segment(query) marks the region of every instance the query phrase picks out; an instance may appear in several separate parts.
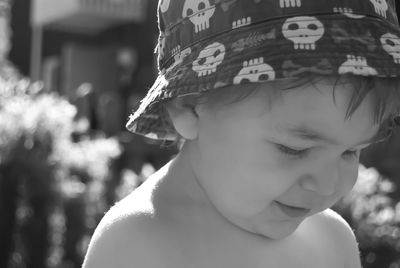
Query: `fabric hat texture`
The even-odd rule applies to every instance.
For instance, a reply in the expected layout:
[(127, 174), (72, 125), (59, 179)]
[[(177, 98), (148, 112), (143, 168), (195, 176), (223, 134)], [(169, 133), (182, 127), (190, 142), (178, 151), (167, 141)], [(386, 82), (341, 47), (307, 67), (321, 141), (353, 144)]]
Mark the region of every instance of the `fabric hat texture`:
[(273, 80), (300, 77), (307, 73), (323, 75), (340, 75), (349, 74), (366, 76), (395, 77), (400, 76), (400, 29), (395, 6), (395, 0), (160, 0), (158, 7), (158, 21), (160, 33), (157, 47), (159, 75), (136, 111), (131, 115), (127, 125), (128, 130), (152, 139), (173, 140), (178, 136), (167, 119), (167, 115), (162, 103), (173, 98), (202, 93), (224, 87), (246, 83), (258, 83)]

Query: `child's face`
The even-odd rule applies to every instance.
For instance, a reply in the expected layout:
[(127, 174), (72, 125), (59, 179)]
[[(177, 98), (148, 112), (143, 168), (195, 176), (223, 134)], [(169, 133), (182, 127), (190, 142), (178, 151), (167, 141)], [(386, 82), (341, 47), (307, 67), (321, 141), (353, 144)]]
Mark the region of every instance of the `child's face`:
[[(373, 123), (371, 101), (369, 95), (364, 101), (350, 119), (345, 120), (345, 114), (352, 85), (337, 85), (335, 90), (336, 104), (333, 99), (333, 83), (325, 80), (299, 89), (284, 91), (281, 98), (273, 99), (272, 106), (268, 108), (268, 100), (265, 92), (259, 91), (242, 101), (215, 109), (207, 109), (202, 105), (198, 110), (199, 127), (197, 139), (189, 141), (189, 146), (193, 149), (193, 167), (196, 177), (211, 201), (220, 213), (234, 224), (248, 231), (276, 239), (282, 238), (291, 234), (305, 218), (328, 208), (350, 191), (356, 181), (359, 161), (359, 152), (368, 145), (370, 139), (377, 133), (379, 126)], [(267, 90), (272, 85), (266, 84), (262, 86)]]

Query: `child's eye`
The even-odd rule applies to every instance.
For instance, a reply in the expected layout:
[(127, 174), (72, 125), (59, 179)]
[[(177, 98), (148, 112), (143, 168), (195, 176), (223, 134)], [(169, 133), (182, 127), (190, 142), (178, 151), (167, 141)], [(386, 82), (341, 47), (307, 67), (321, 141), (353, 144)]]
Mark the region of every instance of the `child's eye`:
[[(280, 152), (292, 158), (301, 158), (306, 156), (309, 151), (309, 149), (296, 149), (285, 146), (280, 144), (276, 144), (276, 146)], [(361, 150), (349, 150), (343, 153), (343, 157), (358, 158), (360, 151)]]
[(298, 150), (300, 149), (294, 149), (280, 144), (276, 144), (277, 149), (282, 153), (290, 157), (295, 158), (299, 158), (303, 157), (307, 154), (308, 150), (309, 149), (304, 149)]

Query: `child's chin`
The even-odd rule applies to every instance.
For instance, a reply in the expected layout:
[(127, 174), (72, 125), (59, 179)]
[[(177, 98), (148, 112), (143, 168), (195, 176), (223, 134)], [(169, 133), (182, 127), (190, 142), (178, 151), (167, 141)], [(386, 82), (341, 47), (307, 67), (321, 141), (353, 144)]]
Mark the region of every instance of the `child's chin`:
[(255, 234), (259, 235), (265, 238), (273, 240), (280, 240), (288, 237), (293, 234), (301, 223), (301, 221), (285, 221), (287, 222), (282, 222), (278, 225), (272, 226), (264, 226), (257, 228), (252, 228), (251, 232)]

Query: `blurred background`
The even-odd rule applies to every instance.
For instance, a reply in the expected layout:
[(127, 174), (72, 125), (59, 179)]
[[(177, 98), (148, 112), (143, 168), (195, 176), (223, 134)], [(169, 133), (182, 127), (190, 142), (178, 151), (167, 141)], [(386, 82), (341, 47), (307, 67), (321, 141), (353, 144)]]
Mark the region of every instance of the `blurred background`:
[[(133, 190), (177, 152), (172, 148), (163, 148), (149, 140), (127, 132), (123, 127), (129, 115), (152, 84), (157, 74), (155, 48), (158, 35), (156, 20), (157, 0), (0, 0), (0, 268), (79, 268), (94, 229), (109, 207)], [(363, 266), (367, 268), (400, 268), (400, 135), (397, 129), (387, 142), (377, 144), (362, 152), (359, 178), (353, 192), (337, 204), (335, 208), (353, 227), (360, 244)]]

